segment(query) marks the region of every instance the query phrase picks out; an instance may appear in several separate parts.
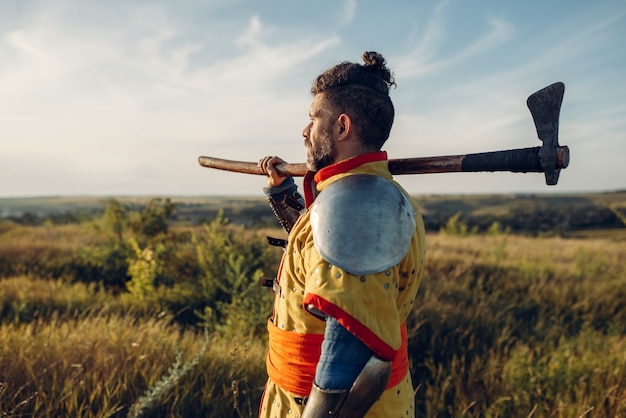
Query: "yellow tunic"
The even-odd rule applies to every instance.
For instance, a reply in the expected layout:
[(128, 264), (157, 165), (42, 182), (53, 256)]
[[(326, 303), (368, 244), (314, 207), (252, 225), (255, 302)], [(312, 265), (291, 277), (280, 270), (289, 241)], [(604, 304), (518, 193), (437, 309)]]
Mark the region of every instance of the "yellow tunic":
[[(301, 216), (289, 235), (288, 243), (278, 274), (279, 290), (276, 295), (273, 314), (268, 325), (270, 332), (270, 350), (267, 360), (269, 378), (261, 404), (260, 417), (301, 417), (306, 396), (310, 391), (326, 323), (304, 308), (311, 306), (334, 317), (378, 355), (387, 360), (406, 357), (406, 352), (398, 353), (401, 347), (406, 351), (406, 343), (402, 341), (402, 328), (410, 311), (417, 292), (422, 272), (426, 245), (423, 221), (416, 203), (393, 179), (387, 167), (386, 152), (377, 152), (354, 158), (323, 169), (315, 177), (317, 191), (321, 192), (331, 183), (347, 175), (360, 174), (377, 175), (393, 182), (409, 199), (416, 213), (416, 228), (408, 252), (398, 264), (378, 273), (366, 275), (354, 275), (326, 262), (319, 254), (314, 245), (309, 212)], [(401, 417), (414, 416), (412, 383), (405, 363), (404, 370), (394, 370), (396, 385), (388, 388), (368, 413), (366, 417)]]

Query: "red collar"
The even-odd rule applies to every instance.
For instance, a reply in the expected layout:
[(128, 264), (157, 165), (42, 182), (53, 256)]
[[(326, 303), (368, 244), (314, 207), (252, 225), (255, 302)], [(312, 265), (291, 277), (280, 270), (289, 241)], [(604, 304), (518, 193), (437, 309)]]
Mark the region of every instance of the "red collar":
[(387, 160), (387, 155), (386, 151), (377, 151), (359, 155), (348, 159), (347, 159), (326, 167), (318, 171), (315, 175), (314, 179), (317, 184), (335, 175), (347, 172), (367, 163)]
[(347, 172), (367, 163), (380, 161), (384, 161), (388, 159), (386, 151), (377, 151), (359, 155), (348, 159), (347, 159), (326, 167), (316, 173), (311, 171), (307, 172), (304, 178), (304, 194), (306, 206), (309, 207), (313, 202), (317, 193), (316, 187), (315, 185), (335, 175)]

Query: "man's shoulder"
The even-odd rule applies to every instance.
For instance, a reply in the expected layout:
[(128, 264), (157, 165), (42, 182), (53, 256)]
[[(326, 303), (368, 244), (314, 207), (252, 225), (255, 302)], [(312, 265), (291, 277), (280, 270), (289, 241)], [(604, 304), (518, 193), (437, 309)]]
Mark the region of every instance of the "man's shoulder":
[(328, 185), (319, 195), (311, 208), (310, 218), (315, 246), (322, 257), (329, 262), (340, 267), (353, 274), (369, 274), (381, 271), (399, 262), (406, 253), (415, 229), (415, 210), (409, 198), (391, 181), (379, 176), (356, 174), (342, 177)]

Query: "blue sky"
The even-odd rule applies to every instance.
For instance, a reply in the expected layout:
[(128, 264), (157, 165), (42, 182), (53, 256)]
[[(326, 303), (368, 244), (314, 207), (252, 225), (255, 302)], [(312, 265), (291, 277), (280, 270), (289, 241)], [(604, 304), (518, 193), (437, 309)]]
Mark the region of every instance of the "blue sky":
[(391, 158), (460, 154), (540, 145), (525, 100), (531, 93), (558, 80), (567, 85), (560, 120), (560, 143), (571, 148), (571, 166), (562, 172), (558, 186), (546, 186), (542, 175), (504, 173), (411, 175), (396, 178), (413, 194), (607, 191), (626, 188), (626, 49), (626, 2), (601, 0), (505, 1), (498, 0), (398, 1), (319, 0), (315, 2), (232, 0), (133, 0), (0, 0), (0, 197), (63, 195), (260, 195), (264, 177), (222, 172), (198, 166), (198, 155), (255, 161), (266, 155), (279, 155), (293, 163), (306, 159), (300, 131), (308, 121), (309, 87), (314, 77), (326, 68), (344, 60), (357, 61), (366, 49), (384, 54), (399, 86), (391, 93), (396, 109), (396, 120), (386, 148)]

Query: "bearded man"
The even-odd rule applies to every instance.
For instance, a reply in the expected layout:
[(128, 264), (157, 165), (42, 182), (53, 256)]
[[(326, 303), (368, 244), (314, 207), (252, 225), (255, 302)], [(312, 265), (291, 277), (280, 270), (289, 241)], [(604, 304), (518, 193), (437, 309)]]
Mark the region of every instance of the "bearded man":
[(423, 222), (416, 203), (390, 175), (386, 151), (381, 150), (389, 136), (394, 117), (394, 109), (388, 90), (396, 84), (383, 57), (375, 52), (365, 52), (362, 57), (365, 64), (343, 62), (320, 74), (311, 87), (313, 100), (309, 110), (310, 121), (302, 133), (310, 172), (304, 178), (303, 199), (292, 177), (280, 177), (275, 167), (285, 160), (272, 156), (261, 159), (258, 166), (268, 175), (268, 186), (264, 189), (270, 204), (288, 235), (281, 264), (273, 286), (276, 293), (273, 312), (268, 322), (269, 348), (267, 359), (268, 379), (260, 408), (260, 417), (414, 417), (414, 397), (408, 362), (406, 320), (416, 295), (423, 269), (426, 244)]

